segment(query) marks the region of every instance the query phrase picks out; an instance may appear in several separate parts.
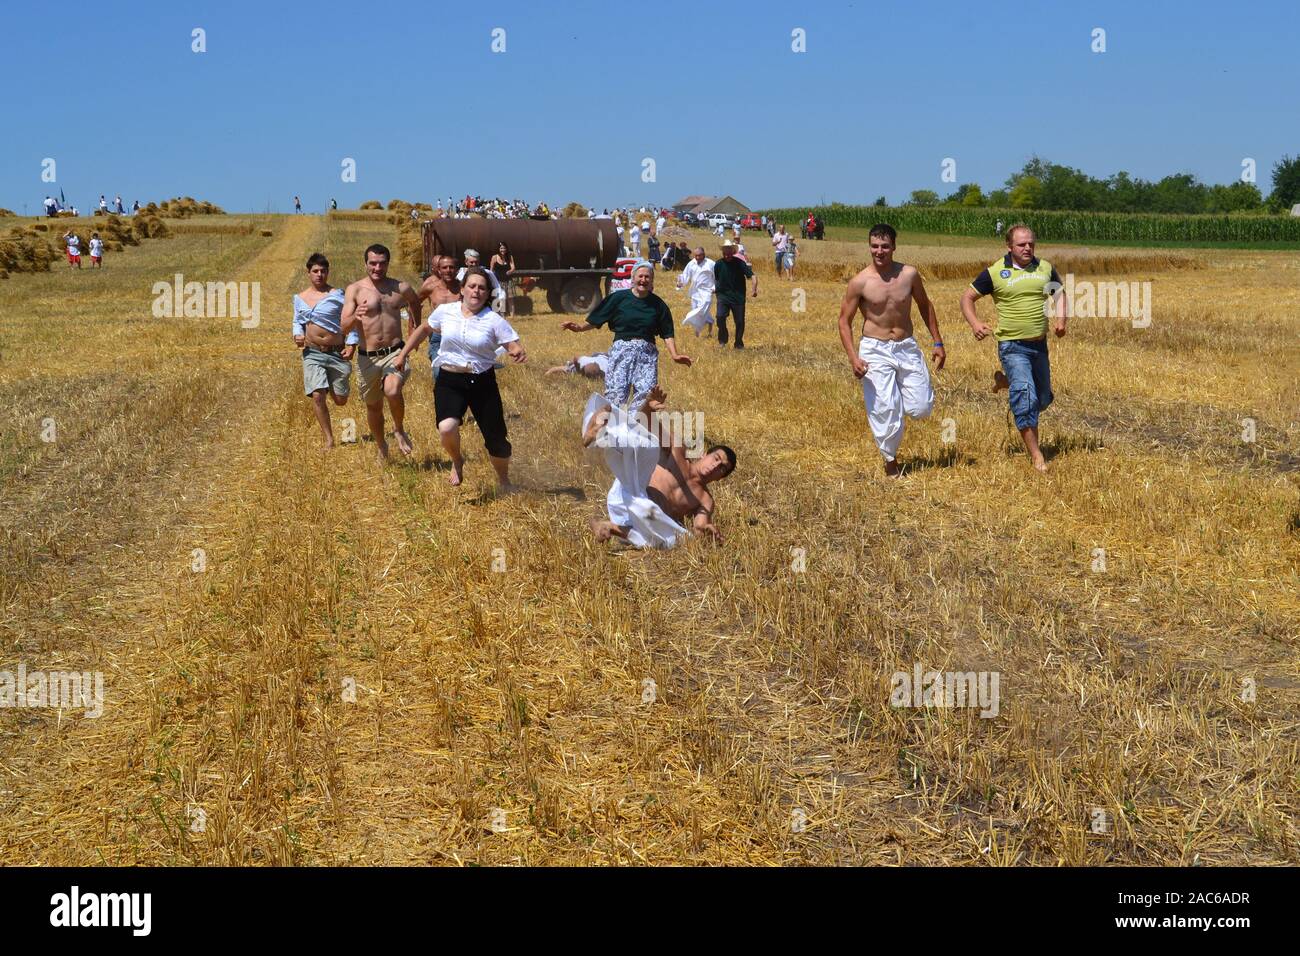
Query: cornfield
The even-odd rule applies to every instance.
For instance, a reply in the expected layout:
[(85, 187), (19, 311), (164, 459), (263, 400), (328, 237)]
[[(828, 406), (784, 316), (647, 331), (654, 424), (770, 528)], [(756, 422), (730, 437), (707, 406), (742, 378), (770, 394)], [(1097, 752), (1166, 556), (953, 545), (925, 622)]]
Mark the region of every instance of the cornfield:
[(828, 206), (763, 210), (763, 214), (787, 223), (796, 223), (813, 211), (831, 227), (868, 227), (884, 220), (899, 230), (952, 235), (990, 236), (999, 218), (1005, 224), (1025, 222), (1043, 239), (1062, 241), (1110, 240), (1121, 241), (1300, 242), (1300, 218), (1285, 216), (1236, 215), (1189, 215), (1081, 212), (983, 208), (847, 206), (835, 203)]

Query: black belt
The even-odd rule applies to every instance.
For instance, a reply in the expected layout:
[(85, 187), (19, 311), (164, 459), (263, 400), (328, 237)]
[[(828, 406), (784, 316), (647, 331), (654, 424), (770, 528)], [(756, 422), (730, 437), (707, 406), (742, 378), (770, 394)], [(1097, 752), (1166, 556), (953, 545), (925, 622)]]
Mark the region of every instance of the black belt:
[(361, 354), (369, 358), (381, 357), (403, 349), (405, 345), (405, 341), (400, 341), (394, 345), (384, 348), (372, 350), (362, 350)]

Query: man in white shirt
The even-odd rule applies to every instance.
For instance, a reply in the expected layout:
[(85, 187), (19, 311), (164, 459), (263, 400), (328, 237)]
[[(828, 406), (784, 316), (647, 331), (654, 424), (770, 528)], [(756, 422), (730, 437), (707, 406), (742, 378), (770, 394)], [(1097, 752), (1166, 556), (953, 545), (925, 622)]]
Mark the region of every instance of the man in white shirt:
[(784, 225), (779, 225), (771, 240), (774, 249), (775, 269), (779, 276), (783, 266), (783, 258), (788, 245), (789, 237), (785, 230)]
[[(492, 309), (499, 311), (504, 311), (504, 303), (505, 294), (496, 275), (489, 270), (485, 270), (493, 286), (491, 297)], [(467, 248), (464, 252), (464, 266), (459, 269), (456, 275), (457, 282), (462, 282), (468, 268), (480, 267), (480, 254), (472, 248)]]
[(631, 227), (629, 235), (629, 244), (627, 254), (639, 259), (641, 255), (640, 242), (641, 244), (641, 227), (634, 221)]
[(661, 211), (656, 220), (656, 235), (660, 235), (665, 227), (666, 223), (666, 219)]
[(707, 258), (703, 247), (697, 247), (691, 260), (683, 270), (676, 283), (678, 289), (687, 288), (691, 302), (691, 309), (684, 319), (684, 323), (691, 326), (695, 331), (697, 338), (707, 325), (709, 331), (707, 337), (712, 338), (714, 319), (711, 312), (711, 301), (715, 290), (714, 261)]
[(89, 243), (89, 250), (93, 268), (100, 268), (102, 265), (102, 260), (104, 245), (102, 240), (97, 232), (93, 233)]
[(54, 218), (57, 214), (57, 201), (53, 197), (46, 195), (44, 202), (44, 206), (47, 217)]
[(108, 208), (108, 203), (105, 195), (101, 194), (98, 208), (102, 211), (107, 212)]

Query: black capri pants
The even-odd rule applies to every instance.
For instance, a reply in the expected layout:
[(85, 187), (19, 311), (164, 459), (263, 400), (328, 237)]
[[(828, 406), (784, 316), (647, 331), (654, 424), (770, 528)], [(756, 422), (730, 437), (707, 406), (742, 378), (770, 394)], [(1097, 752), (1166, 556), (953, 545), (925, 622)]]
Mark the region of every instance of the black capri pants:
[(434, 392), (436, 417), (438, 422), (451, 418), (462, 422), (467, 408), (473, 413), (489, 454), (498, 458), (511, 458), (512, 447), (507, 438), (507, 427), (494, 368), (480, 374), (453, 372), (442, 369), (437, 376)]

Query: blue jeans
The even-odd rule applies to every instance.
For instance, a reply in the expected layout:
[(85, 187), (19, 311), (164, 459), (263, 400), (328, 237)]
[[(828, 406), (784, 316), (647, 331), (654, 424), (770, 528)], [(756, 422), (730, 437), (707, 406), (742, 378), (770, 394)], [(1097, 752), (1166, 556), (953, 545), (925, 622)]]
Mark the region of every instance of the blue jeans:
[(1004, 372), (1009, 382), (1009, 403), (1017, 429), (1036, 428), (1040, 413), (1054, 401), (1050, 383), (1050, 370), (1047, 340), (1036, 340), (1006, 340), (998, 343), (998, 354)]

